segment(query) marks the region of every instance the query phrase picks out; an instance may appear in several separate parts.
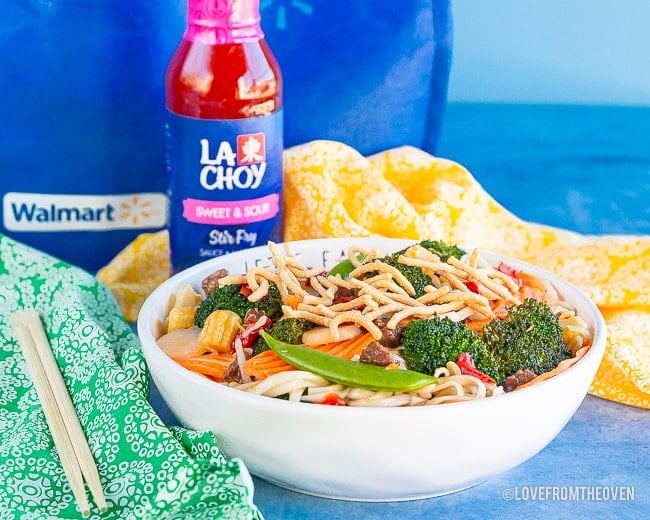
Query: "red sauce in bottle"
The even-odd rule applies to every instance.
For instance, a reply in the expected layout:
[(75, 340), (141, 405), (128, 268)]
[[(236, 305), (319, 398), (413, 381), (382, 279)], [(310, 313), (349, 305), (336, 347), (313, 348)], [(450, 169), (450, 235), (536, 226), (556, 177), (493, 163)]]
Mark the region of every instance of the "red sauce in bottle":
[[(177, 114), (204, 119), (235, 119), (253, 117), (277, 112), (282, 106), (281, 84), (278, 66), (265, 39), (252, 42), (211, 45), (183, 39), (169, 65), (166, 81), (166, 103), (167, 109)], [(250, 83), (241, 79), (250, 77)]]

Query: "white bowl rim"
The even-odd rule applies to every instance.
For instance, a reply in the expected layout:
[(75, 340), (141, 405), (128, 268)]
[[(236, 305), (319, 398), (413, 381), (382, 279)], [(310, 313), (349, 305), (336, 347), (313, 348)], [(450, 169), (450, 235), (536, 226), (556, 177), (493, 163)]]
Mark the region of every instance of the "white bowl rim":
[[(547, 278), (554, 286), (563, 285), (579, 294), (592, 313), (595, 321), (593, 343), (589, 350), (576, 364), (565, 371), (535, 385), (494, 397), (452, 403), (446, 406), (359, 407), (345, 406), (316, 406), (312, 403), (291, 401), (259, 395), (237, 389), (211, 380), (179, 365), (159, 348), (152, 330), (153, 324), (151, 320), (145, 322), (145, 316), (153, 317), (155, 312), (154, 303), (160, 293), (164, 293), (170, 285), (180, 286), (189, 280), (194, 280), (196, 273), (207, 269), (208, 265), (215, 264), (215, 269), (219, 268), (219, 263), (225, 259), (232, 260), (269, 249), (264, 245), (209, 259), (188, 268), (172, 276), (153, 290), (143, 303), (137, 321), (137, 332), (143, 347), (143, 351), (159, 358), (172, 370), (179, 371), (185, 377), (213, 392), (225, 392), (230, 398), (271, 407), (301, 407), (301, 412), (339, 415), (348, 413), (361, 414), (369, 414), (392, 413), (397, 414), (422, 413), (423, 409), (440, 411), (463, 406), (468, 409), (474, 406), (488, 406), (504, 399), (525, 398), (529, 393), (558, 384), (591, 361), (600, 363), (606, 347), (606, 324), (600, 311), (590, 298), (577, 287), (564, 279), (544, 269), (509, 256), (481, 250), (481, 255), (498, 258), (511, 265), (527, 268)], [(352, 245), (365, 245), (357, 243), (377, 241), (396, 244), (398, 250), (405, 244), (415, 244), (421, 241), (416, 239), (399, 239), (380, 237), (352, 237), (350, 238), (324, 238), (282, 242), (277, 242), (280, 246), (286, 243), (292, 247), (327, 244), (331, 247), (334, 241), (348, 243)], [(467, 251), (473, 249), (459, 246)]]

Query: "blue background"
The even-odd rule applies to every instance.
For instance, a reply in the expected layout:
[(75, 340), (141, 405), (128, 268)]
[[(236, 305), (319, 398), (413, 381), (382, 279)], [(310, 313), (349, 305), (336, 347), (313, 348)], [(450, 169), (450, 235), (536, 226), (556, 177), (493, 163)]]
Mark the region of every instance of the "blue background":
[(453, 63), (448, 98), (453, 102), (498, 102), (627, 105), (650, 106), (650, 60), (647, 53), (650, 48), (650, 3), (646, 0), (453, 0), (454, 30), (455, 34)]
[(463, 164), (495, 199), (523, 219), (569, 228), (584, 233), (650, 233), (650, 60), (647, 53), (650, 48), (650, 2), (643, 0), (550, 0), (543, 2), (532, 0), (453, 0), (454, 49), (445, 120), (437, 153)]

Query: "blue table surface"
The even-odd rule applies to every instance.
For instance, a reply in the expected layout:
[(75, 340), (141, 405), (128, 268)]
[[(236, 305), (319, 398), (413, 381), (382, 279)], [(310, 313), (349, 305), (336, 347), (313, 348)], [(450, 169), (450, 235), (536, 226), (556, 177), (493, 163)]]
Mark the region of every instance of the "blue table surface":
[[(650, 108), (580, 106), (450, 104), (446, 111), (445, 122), (437, 154), (463, 164), (498, 202), (523, 219), (588, 233), (649, 234), (650, 228)], [(650, 518), (650, 412), (593, 397), (587, 396), (573, 418), (553, 441), (538, 454), (519, 466), (470, 489), (450, 495), (423, 500), (386, 503), (367, 503), (324, 499), (286, 490), (255, 477), (255, 500), (266, 520), (319, 519), (365, 520), (454, 518), (464, 519), (513, 518), (632, 519)], [(177, 423), (153, 388), (152, 405), (169, 425)], [(569, 497), (569, 489), (578, 496)]]

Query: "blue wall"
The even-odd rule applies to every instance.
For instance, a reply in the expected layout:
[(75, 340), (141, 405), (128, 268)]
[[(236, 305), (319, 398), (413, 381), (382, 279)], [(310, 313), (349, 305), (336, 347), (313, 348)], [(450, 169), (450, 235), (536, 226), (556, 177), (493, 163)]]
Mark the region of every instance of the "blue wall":
[(566, 228), (585, 233), (650, 233), (650, 52), (650, 0), (453, 0), (454, 52), (443, 130), (437, 153), (464, 165), (493, 198), (522, 219)]
[(632, 105), (650, 105), (650, 0), (453, 0), (454, 30), (454, 54), (449, 91), (449, 101), (595, 104)]

